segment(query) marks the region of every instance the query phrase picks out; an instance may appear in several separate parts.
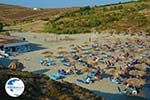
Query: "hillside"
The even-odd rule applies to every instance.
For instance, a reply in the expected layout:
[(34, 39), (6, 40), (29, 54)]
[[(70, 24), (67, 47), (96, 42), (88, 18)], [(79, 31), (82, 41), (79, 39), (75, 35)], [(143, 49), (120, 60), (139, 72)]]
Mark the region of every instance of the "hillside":
[(8, 25), (15, 25), (19, 23), (22, 23), (33, 22), (37, 20), (48, 20), (49, 18), (49, 17), (62, 14), (68, 12), (76, 10), (78, 8), (72, 8), (54, 9), (55, 8), (51, 9), (43, 9), (43, 8), (36, 10), (34, 10), (31, 8), (22, 7), (13, 5), (0, 4), (0, 22), (1, 22)]
[(116, 33), (120, 32), (131, 33), (140, 33), (149, 34), (150, 32), (150, 1), (148, 0), (141, 0), (137, 2), (131, 2), (119, 4), (107, 5), (103, 6), (87, 7), (80, 8), (79, 10), (73, 12), (69, 12), (62, 15), (58, 17), (52, 18), (49, 21), (45, 26), (45, 30), (46, 32), (62, 34), (68, 33), (66, 34), (84, 33), (91, 32), (94, 30), (101, 32), (107, 30), (111, 30), (111, 32), (115, 32)]
[[(59, 82), (51, 80), (45, 75), (31, 73), (27, 72), (23, 72), (15, 71), (16, 72), (10, 71), (6, 71), (0, 70), (0, 93), (1, 91), (0, 96), (2, 100), (102, 100), (102, 98), (97, 96), (88, 90), (80, 87), (74, 84), (72, 84), (65, 82)], [(23, 94), (18, 98), (12, 98), (7, 95), (4, 88), (5, 86), (5, 82), (12, 77), (17, 77), (23, 80), (25, 85), (25, 90)]]

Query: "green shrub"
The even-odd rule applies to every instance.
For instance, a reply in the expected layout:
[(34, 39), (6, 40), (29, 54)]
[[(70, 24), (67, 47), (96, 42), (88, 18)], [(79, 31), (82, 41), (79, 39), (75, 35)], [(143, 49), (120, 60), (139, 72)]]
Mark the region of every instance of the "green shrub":
[(98, 17), (92, 17), (89, 21), (88, 23), (90, 27), (96, 27), (100, 25), (101, 23), (101, 22)]

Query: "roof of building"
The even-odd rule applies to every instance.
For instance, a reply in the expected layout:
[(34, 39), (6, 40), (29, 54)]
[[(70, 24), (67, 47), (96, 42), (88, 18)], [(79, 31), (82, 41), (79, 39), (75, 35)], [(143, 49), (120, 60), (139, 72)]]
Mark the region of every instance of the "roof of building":
[(22, 42), (28, 42), (22, 38), (14, 37), (15, 36), (10, 36), (0, 35), (0, 46), (7, 44), (15, 43)]

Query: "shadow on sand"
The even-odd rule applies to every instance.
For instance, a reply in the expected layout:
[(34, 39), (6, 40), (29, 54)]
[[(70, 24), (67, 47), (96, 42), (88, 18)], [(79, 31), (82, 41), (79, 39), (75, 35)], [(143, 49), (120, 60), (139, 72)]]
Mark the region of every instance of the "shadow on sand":
[(32, 72), (39, 74), (44, 74), (44, 73), (49, 71), (51, 69), (42, 69), (33, 71)]
[(31, 51), (29, 52), (36, 51), (44, 49), (47, 49), (43, 47), (39, 44), (30, 43), (31, 49)]
[(103, 92), (92, 90), (94, 93), (100, 96), (104, 97), (104, 100), (150, 100), (150, 97), (149, 99), (147, 98), (136, 96), (129, 96), (118, 94), (105, 93)]
[(11, 62), (14, 61), (18, 61), (18, 59), (12, 59), (14, 60), (7, 58), (3, 58), (1, 59), (0, 60), (0, 64), (4, 67), (2, 68), (7, 69)]

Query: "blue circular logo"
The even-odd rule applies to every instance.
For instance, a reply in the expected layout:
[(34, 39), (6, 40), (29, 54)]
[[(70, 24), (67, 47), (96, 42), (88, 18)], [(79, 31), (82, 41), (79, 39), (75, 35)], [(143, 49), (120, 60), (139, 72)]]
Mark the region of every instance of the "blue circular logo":
[(24, 91), (25, 87), (23, 81), (18, 78), (12, 78), (8, 80), (5, 85), (5, 89), (8, 95), (12, 97), (19, 97)]

